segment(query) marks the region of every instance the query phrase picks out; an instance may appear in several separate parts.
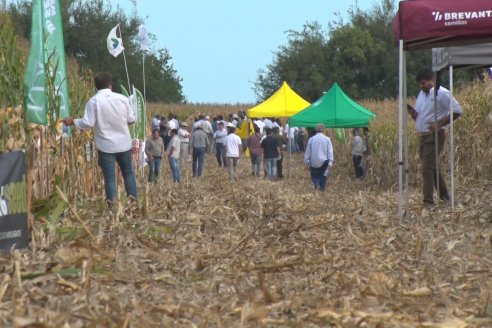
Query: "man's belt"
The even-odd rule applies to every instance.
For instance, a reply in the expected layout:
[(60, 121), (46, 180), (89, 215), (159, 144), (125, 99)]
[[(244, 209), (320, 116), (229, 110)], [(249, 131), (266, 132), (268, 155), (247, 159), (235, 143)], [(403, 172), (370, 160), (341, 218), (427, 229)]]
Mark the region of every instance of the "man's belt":
[[(427, 131), (425, 132), (420, 132), (419, 135), (422, 136), (428, 136), (436, 134), (434, 133), (436, 132)], [(444, 130), (443, 129), (439, 129), (438, 132), (439, 133), (444, 133)]]

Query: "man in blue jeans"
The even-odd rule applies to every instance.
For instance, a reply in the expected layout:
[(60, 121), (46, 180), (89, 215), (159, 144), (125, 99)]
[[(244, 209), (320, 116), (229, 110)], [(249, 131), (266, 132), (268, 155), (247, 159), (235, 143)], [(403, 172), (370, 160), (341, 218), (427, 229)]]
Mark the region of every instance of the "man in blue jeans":
[(192, 167), (193, 177), (201, 177), (203, 172), (203, 164), (207, 148), (210, 146), (209, 141), (208, 135), (204, 132), (204, 128), (203, 124), (201, 125), (197, 125), (195, 131), (191, 135), (189, 143), (189, 153), (192, 154)]
[(317, 124), (316, 129), (316, 134), (309, 139), (304, 156), (304, 164), (310, 169), (311, 177), (315, 190), (325, 191), (326, 187), (329, 170), (332, 166), (334, 161), (333, 148), (330, 138), (324, 135), (324, 124)]
[(115, 161), (119, 165), (124, 179), (124, 184), (129, 200), (137, 202), (137, 192), (135, 176), (132, 166), (132, 142), (129, 131), (128, 124), (134, 123), (136, 119), (135, 114), (129, 103), (128, 98), (120, 94), (112, 92), (112, 78), (109, 73), (103, 72), (95, 76), (94, 81), (97, 92), (86, 104), (84, 116), (78, 119), (73, 119), (70, 117), (65, 118), (63, 123), (68, 126), (73, 125), (75, 128), (84, 130), (93, 128), (96, 147), (98, 151), (98, 163), (101, 168), (104, 177), (106, 197), (109, 207), (113, 205), (117, 197), (116, 186)]

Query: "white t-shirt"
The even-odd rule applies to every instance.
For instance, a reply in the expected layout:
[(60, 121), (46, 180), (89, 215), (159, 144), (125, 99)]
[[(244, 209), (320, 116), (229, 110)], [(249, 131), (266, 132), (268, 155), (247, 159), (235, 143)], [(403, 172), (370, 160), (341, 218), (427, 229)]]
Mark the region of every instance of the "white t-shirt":
[(171, 148), (172, 146), (173, 148), (173, 152), (171, 156), (176, 159), (179, 159), (180, 155), (181, 142), (178, 136), (173, 136), (173, 137), (170, 142), (168, 149), (168, 153), (170, 152)]
[(226, 157), (239, 157), (240, 151), (239, 152), (240, 147), (242, 144), (240, 137), (233, 133), (232, 133), (227, 136), (227, 137), (225, 141), (226, 149)]

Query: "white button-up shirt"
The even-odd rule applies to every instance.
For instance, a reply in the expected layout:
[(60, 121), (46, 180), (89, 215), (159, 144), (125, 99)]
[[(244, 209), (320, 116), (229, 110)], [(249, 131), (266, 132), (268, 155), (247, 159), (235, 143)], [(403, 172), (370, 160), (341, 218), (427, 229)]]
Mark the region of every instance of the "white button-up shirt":
[(333, 148), (332, 143), (330, 138), (319, 132), (314, 136), (309, 139), (308, 142), (304, 157), (304, 161), (306, 165), (315, 168), (320, 168), (327, 159), (330, 165), (334, 162)]
[[(415, 109), (418, 114), (415, 123), (417, 131), (422, 132), (429, 132), (429, 123), (435, 122), (434, 113), (434, 88), (431, 88), (428, 94), (422, 91), (420, 91), (416, 101)], [(450, 115), (450, 94), (449, 90), (441, 86), (436, 97), (437, 103), (437, 121)], [(451, 103), (454, 113), (462, 114), (462, 108), (453, 96)]]
[(85, 130), (86, 129), (94, 128), (94, 133), (96, 148), (102, 152), (111, 153), (115, 153), (127, 151), (132, 148), (132, 142), (129, 130), (128, 124), (134, 123), (136, 119), (134, 111), (131, 107), (128, 98), (120, 94), (112, 92), (111, 89), (101, 89), (86, 104), (84, 115), (82, 118), (74, 120), (74, 126), (79, 129)]

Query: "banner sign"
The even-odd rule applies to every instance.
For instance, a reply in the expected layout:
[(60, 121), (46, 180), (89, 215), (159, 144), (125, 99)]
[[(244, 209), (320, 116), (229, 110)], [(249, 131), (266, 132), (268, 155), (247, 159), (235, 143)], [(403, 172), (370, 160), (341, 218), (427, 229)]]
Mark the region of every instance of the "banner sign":
[(134, 88), (136, 99), (136, 107), (137, 109), (136, 114), (137, 118), (136, 127), (136, 132), (137, 136), (140, 140), (144, 140), (146, 136), (145, 121), (146, 121), (145, 116), (146, 113), (145, 102), (142, 94), (138, 89)]
[[(70, 115), (70, 109), (66, 68), (60, 0), (33, 0), (32, 11), (31, 44), (24, 80), (26, 93), (25, 106), (29, 122), (44, 125), (48, 124), (47, 112), (46, 87), (46, 64), (50, 62), (49, 73), (53, 78), (56, 91), (56, 97), (60, 98), (60, 108), (59, 117), (54, 117), (53, 120), (62, 119)], [(68, 129), (66, 134), (71, 135), (71, 129)]]
[(25, 248), (28, 244), (27, 202), (26, 176), (25, 173), (25, 154), (22, 150), (5, 153), (0, 153), (0, 166), (3, 170), (0, 170), (0, 250), (9, 251), (13, 246), (16, 248)]
[(43, 8), (42, 3), (38, 0), (34, 0), (32, 6), (31, 46), (24, 78), (24, 82), (26, 93), (24, 102), (28, 120), (30, 122), (42, 125), (47, 125), (46, 92), (45, 56), (43, 34)]
[[(45, 40), (47, 55), (45, 60), (51, 60), (50, 74), (54, 76), (54, 80), (56, 91), (56, 96), (60, 98), (60, 111), (59, 116), (54, 119), (63, 119), (70, 116), (70, 108), (67, 77), (66, 72), (65, 51), (63, 35), (63, 30), (60, 0), (43, 0), (43, 15)], [(69, 137), (71, 134), (71, 129), (69, 127), (68, 132)]]

